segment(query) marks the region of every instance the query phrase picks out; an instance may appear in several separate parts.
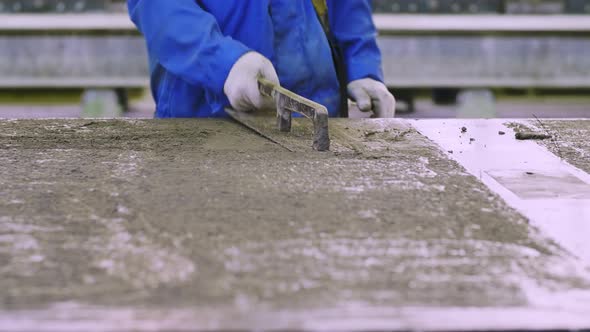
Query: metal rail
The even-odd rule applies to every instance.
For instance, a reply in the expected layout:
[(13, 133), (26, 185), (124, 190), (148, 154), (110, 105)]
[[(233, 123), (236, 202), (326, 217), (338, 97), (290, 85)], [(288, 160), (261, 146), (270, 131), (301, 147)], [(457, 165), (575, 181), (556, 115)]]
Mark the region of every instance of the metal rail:
[(432, 15), (374, 14), (374, 20), (377, 28), (381, 33), (396, 32), (468, 32), (472, 33), (491, 32), (590, 32), (590, 15), (554, 15), (550, 16), (538, 15)]
[(99, 31), (106, 31), (135, 32), (136, 28), (130, 20), (127, 14), (109, 14), (106, 13), (102, 14), (0, 14), (0, 32), (36, 32), (67, 31), (76, 32)]
[[(537, 15), (433, 15), (419, 14), (415, 15), (397, 14), (374, 14), (374, 19), (377, 29), (381, 32), (405, 32), (443, 31), (480, 32), (506, 31), (519, 32), (590, 32), (590, 15), (553, 15), (549, 16)], [(125, 31), (132, 32), (136, 31), (135, 27), (129, 19), (128, 15), (123, 13), (114, 14), (0, 14), (0, 31), (61, 31), (65, 30), (76, 31)]]
[[(374, 14), (375, 23), (380, 33), (379, 42), (383, 55), (383, 65), (387, 84), (393, 87), (548, 87), (570, 88), (590, 87), (590, 59), (584, 54), (590, 54), (590, 16), (572, 15), (539, 16), (491, 15), (418, 15)], [(147, 83), (147, 60), (144, 43), (126, 14), (20, 14), (0, 15), (0, 87), (84, 86), (97, 87), (143, 85)], [(93, 33), (109, 35), (96, 39)], [(45, 50), (44, 54), (33, 51), (40, 48)], [(104, 49), (108, 45), (112, 50)]]

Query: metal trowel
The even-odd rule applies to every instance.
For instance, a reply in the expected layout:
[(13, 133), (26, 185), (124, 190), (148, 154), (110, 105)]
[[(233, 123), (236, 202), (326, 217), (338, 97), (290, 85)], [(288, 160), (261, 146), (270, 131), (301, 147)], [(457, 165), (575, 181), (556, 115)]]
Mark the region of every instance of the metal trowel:
[[(258, 78), (258, 87), (262, 95), (272, 98), (276, 105), (277, 130), (281, 132), (291, 132), (292, 113), (296, 112), (311, 120), (314, 129), (313, 148), (318, 151), (327, 151), (330, 147), (330, 142), (328, 126), (328, 112), (326, 107), (296, 94), (274, 83), (263, 78)], [(241, 112), (230, 109), (225, 110), (232, 118), (266, 138), (291, 150), (272, 137), (274, 136), (264, 128), (262, 128), (260, 118), (266, 116), (267, 118), (273, 115), (260, 114), (262, 112)]]

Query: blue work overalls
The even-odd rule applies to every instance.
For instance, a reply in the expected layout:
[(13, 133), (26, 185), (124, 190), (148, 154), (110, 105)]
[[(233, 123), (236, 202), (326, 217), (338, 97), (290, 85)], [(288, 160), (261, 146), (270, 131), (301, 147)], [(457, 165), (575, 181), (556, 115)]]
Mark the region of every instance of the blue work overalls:
[[(130, 17), (145, 38), (148, 50), (152, 93), (157, 104), (156, 118), (183, 117), (227, 117), (224, 108), (230, 105), (223, 91), (225, 80), (233, 64), (247, 51), (259, 52), (271, 60), (278, 74), (282, 86), (326, 106), (332, 116), (337, 116), (340, 97), (339, 86), (329, 44), (315, 11), (311, 0), (128, 0)], [(369, 0), (328, 0), (330, 27), (337, 44), (342, 51), (348, 81), (369, 77), (378, 80), (382, 80), (380, 53), (376, 44), (376, 34), (371, 15), (371, 4)]]

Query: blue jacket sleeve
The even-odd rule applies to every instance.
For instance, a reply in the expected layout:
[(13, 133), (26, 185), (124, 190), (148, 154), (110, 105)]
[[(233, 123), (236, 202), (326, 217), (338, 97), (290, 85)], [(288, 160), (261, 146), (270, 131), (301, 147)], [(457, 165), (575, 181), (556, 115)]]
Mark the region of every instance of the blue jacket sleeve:
[(381, 54), (376, 41), (377, 32), (372, 19), (371, 0), (327, 0), (329, 13), (330, 28), (340, 48), (343, 52), (347, 69), (348, 81), (350, 82), (358, 79), (367, 78), (372, 78), (376, 80), (383, 81), (383, 75), (381, 65)]
[(222, 94), (225, 81), (233, 64), (245, 53), (249, 51), (246, 46), (230, 37), (223, 35), (215, 18), (209, 13), (204, 10), (193, 0), (127, 0), (130, 15), (131, 19), (146, 39), (151, 61), (159, 63), (168, 71), (180, 77), (189, 83), (205, 87), (217, 94)]

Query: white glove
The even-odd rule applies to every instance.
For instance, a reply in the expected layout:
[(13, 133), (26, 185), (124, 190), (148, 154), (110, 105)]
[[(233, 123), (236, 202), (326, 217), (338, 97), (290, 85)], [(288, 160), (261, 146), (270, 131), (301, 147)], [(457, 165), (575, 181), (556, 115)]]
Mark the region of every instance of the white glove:
[(393, 118), (395, 115), (395, 108), (396, 102), (394, 97), (383, 83), (370, 78), (365, 78), (350, 82), (347, 87), (349, 95), (353, 100), (355, 100), (359, 109), (364, 112), (373, 111), (376, 118)]
[(231, 105), (235, 110), (242, 111), (251, 111), (255, 109), (264, 109), (273, 108), (273, 101), (269, 98), (262, 96), (259, 91), (257, 80), (259, 76), (263, 77), (272, 82), (279, 84), (279, 80), (276, 72), (270, 60), (269, 60), (262, 55), (256, 52), (248, 52), (238, 59), (232, 67), (224, 84), (224, 92), (228, 98)]

